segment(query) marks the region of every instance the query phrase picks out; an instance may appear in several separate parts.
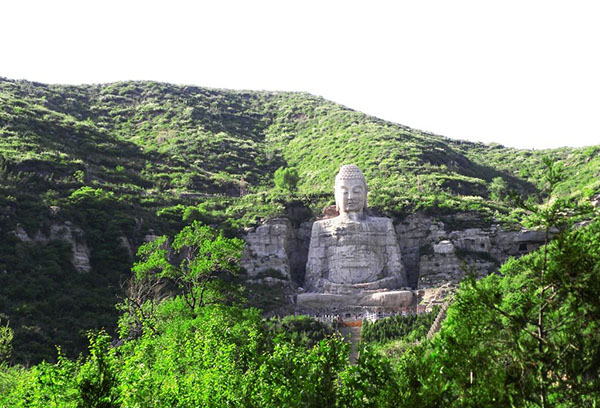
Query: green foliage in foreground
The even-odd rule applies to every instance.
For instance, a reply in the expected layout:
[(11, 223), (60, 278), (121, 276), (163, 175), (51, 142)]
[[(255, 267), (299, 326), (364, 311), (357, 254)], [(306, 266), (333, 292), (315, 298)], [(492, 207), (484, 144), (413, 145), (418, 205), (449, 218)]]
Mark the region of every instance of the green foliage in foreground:
[(600, 221), (597, 219), (587, 227), (563, 232), (543, 249), (517, 260), (511, 260), (502, 267), (499, 275), (492, 275), (479, 281), (470, 278), (462, 284), (451, 306), (441, 331), (431, 342), (411, 348), (400, 357), (399, 369), (403, 374), (401, 382), (406, 406), (436, 407), (594, 407), (600, 400), (600, 259)]
[(17, 367), (8, 368), (0, 378), (0, 405), (19, 407), (219, 407), (227, 406), (252, 407), (333, 407), (394, 406), (398, 390), (391, 367), (378, 355), (364, 348), (356, 367), (348, 364), (349, 345), (337, 336), (328, 336), (312, 346), (286, 338), (289, 333), (270, 330), (256, 310), (241, 309), (237, 307), (209, 306), (199, 309), (196, 317), (192, 317), (182, 298), (164, 302), (157, 311), (160, 322), (157, 332), (148, 331), (141, 337), (111, 348), (106, 335), (101, 333), (91, 337), (90, 355), (75, 362), (62, 358), (55, 364), (44, 363), (25, 371)]
[[(596, 217), (588, 226), (574, 229), (564, 226), (553, 241), (538, 251), (505, 264), (498, 275), (492, 275), (479, 281), (471, 278), (462, 283), (440, 332), (430, 341), (422, 341), (403, 348), (392, 359), (363, 343), (357, 365), (348, 364), (349, 345), (320, 324), (304, 317), (290, 317), (277, 321), (265, 321), (257, 310), (225, 305), (197, 306), (192, 312), (183, 295), (164, 300), (149, 299), (151, 318), (139, 320), (140, 327), (131, 326), (131, 309), (125, 308), (121, 321), (121, 339), (111, 344), (109, 336), (101, 332), (90, 336), (90, 354), (73, 362), (60, 353), (56, 364), (43, 363), (26, 370), (18, 366), (2, 365), (0, 371), (0, 406), (21, 407), (317, 407), (398, 407), (417, 408), (452, 407), (594, 407), (600, 397), (600, 221)], [(554, 207), (547, 207), (548, 213), (539, 212), (548, 221)]]
[[(43, 362), (28, 370), (5, 366), (0, 377), (0, 406), (45, 407), (219, 407), (227, 406), (254, 407), (334, 407), (393, 406), (398, 391), (394, 371), (380, 355), (364, 346), (356, 367), (349, 364), (349, 344), (321, 323), (305, 317), (291, 317), (268, 321), (260, 317), (259, 310), (189, 300), (199, 291), (224, 292), (227, 288), (206, 283), (223, 279), (223, 272), (234, 269), (240, 255), (240, 241), (226, 239), (211, 229), (196, 222), (185, 228), (168, 244), (166, 237), (140, 248), (141, 261), (134, 266), (136, 284), (126, 302), (121, 305), (120, 339), (115, 342), (104, 332), (89, 335), (89, 355), (75, 361), (67, 359), (60, 350), (56, 364)], [(173, 281), (181, 294), (164, 298), (159, 281)]]
[(166, 280), (172, 282), (180, 291), (191, 312), (195, 313), (196, 308), (210, 303), (226, 301), (225, 294), (233, 291), (233, 287), (229, 285), (238, 268), (237, 263), (241, 256), (244, 243), (241, 239), (224, 237), (222, 233), (218, 233), (213, 229), (195, 220), (191, 225), (186, 227), (174, 237), (171, 244), (166, 236), (159, 237), (153, 241), (140, 246), (138, 253), (139, 260), (132, 269), (138, 281), (143, 280), (149, 281)]
[[(548, 201), (541, 207), (520, 203), (529, 213), (529, 222), (545, 229), (547, 244), (537, 251), (518, 259), (511, 259), (501, 267), (498, 275), (491, 275), (479, 281), (472, 277), (465, 280), (456, 294), (440, 333), (433, 341), (411, 348), (400, 357), (399, 367), (402, 372), (408, 406), (435, 407), (595, 407), (600, 399), (600, 256), (600, 221), (597, 210), (575, 204), (570, 200), (552, 195), (564, 177), (562, 165), (547, 158), (544, 162)], [(574, 223), (583, 215), (591, 223), (585, 227), (574, 228)], [(556, 234), (552, 241), (547, 242), (552, 229)]]

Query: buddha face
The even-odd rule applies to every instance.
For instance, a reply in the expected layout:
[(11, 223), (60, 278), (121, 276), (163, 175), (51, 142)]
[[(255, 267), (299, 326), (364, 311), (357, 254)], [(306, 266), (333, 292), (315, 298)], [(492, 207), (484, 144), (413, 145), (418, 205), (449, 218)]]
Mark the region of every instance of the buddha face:
[(335, 188), (336, 205), (340, 213), (340, 214), (347, 213), (361, 213), (365, 207), (367, 190), (363, 180), (359, 179), (344, 179), (337, 182)]

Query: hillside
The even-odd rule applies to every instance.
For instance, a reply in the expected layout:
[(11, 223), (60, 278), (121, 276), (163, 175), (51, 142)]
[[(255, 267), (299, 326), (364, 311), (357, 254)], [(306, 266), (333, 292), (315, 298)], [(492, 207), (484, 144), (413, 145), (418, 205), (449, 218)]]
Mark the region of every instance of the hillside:
[[(363, 169), (371, 189), (369, 204), (375, 212), (401, 217), (417, 210), (444, 218), (461, 211), (475, 212), (481, 223), (501, 222), (510, 225), (518, 218), (504, 198), (509, 189), (534, 198), (541, 193), (542, 156), (563, 161), (568, 178), (557, 191), (578, 199), (588, 199), (600, 193), (600, 147), (535, 151), (456, 141), (381, 120), (305, 93), (231, 91), (149, 82), (127, 82), (103, 85), (61, 86), (0, 79), (0, 317), (15, 329), (15, 360), (35, 362), (55, 354), (53, 344), (61, 344), (69, 355), (85, 348), (84, 330), (95, 327), (114, 329), (120, 284), (128, 275), (133, 260), (132, 252), (148, 235), (171, 233), (195, 218), (226, 230), (231, 235), (239, 235), (242, 228), (287, 211), (285, 207), (303, 205), (316, 215), (334, 200), (331, 191), (333, 176), (342, 163), (355, 163)], [(75, 239), (85, 241), (89, 255), (89, 272), (81, 273), (70, 263), (72, 247), (56, 237), (59, 226)], [(278, 191), (273, 184), (273, 172), (281, 167), (296, 167), (300, 176), (297, 192)]]

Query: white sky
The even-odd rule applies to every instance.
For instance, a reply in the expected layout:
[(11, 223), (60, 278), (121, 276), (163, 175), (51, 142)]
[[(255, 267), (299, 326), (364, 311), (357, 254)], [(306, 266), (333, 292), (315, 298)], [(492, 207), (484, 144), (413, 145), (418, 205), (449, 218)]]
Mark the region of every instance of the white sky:
[(99, 83), (126, 80), (151, 80), (211, 87), (240, 89), (306, 91), (390, 121), (454, 138), (497, 143), (512, 147), (538, 148), (600, 144), (600, 1), (507, 0), (499, 1), (399, 1), (308, 1), (129, 1), (52, 1), (4, 0), (0, 8), (0, 76), (50, 83)]

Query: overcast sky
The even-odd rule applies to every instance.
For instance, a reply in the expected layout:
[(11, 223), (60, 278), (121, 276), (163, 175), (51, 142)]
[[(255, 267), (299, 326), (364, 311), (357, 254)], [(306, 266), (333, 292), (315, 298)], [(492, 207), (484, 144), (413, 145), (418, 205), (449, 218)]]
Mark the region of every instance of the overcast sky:
[(458, 139), (498, 143), (511, 147), (538, 148), (600, 144), (600, 1), (446, 1), (307, 1), (128, 1), (44, 1), (12, 0), (3, 2), (0, 11), (0, 76), (50, 83), (76, 84), (136, 80), (151, 80), (211, 87), (262, 90), (306, 91), (387, 120)]

